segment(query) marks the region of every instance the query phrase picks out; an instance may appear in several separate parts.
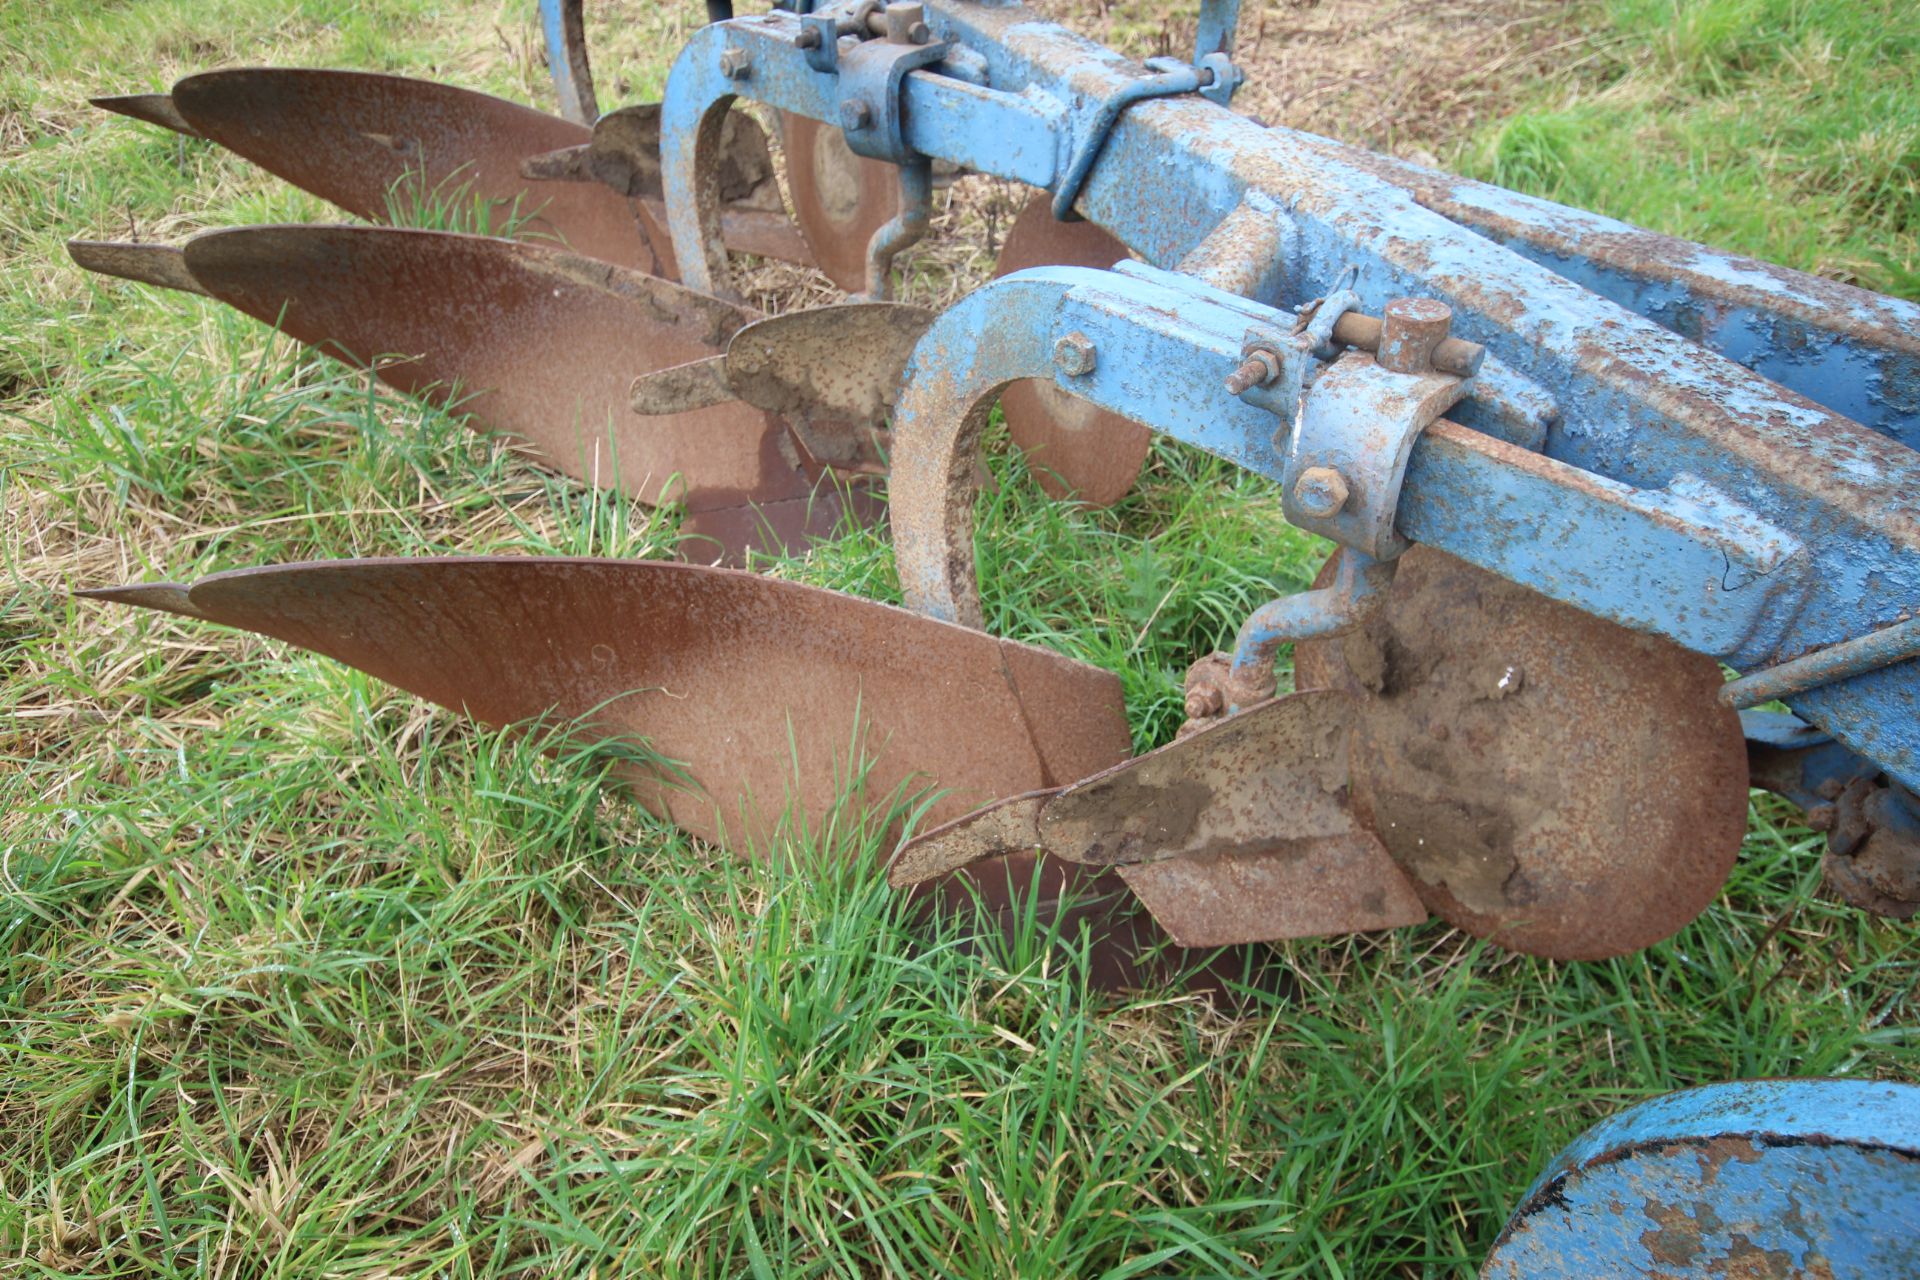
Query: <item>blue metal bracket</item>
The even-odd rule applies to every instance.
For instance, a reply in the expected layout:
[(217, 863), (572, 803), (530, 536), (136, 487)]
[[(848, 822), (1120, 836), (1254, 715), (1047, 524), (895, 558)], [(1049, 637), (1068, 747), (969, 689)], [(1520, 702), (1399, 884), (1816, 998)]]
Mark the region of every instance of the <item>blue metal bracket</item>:
[(1362, 351), (1349, 351), (1322, 373), (1302, 396), (1285, 455), (1282, 489), (1283, 512), (1291, 524), (1334, 539), (1375, 559), (1390, 559), (1404, 552), (1409, 543), (1396, 529), (1397, 508), (1408, 461), (1419, 435), (1464, 396), (1467, 382), (1459, 377), (1433, 372), (1395, 372)]
[(898, 165), (908, 163), (916, 154), (906, 139), (902, 123), (901, 89), (908, 72), (938, 63), (947, 55), (948, 47), (941, 43), (916, 45), (871, 38), (839, 52), (840, 122), (849, 149), (856, 154)]
[(599, 114), (587, 56), (583, 17), (583, 0), (540, 0), (540, 9), (550, 75), (558, 97), (562, 115), (577, 123), (592, 125)]
[(1198, 92), (1216, 80), (1213, 71), (1167, 58), (1150, 58), (1145, 65), (1152, 74), (1116, 88), (1084, 110), (1075, 110), (1072, 125), (1073, 145), (1066, 167), (1054, 191), (1052, 210), (1055, 218), (1064, 221), (1079, 220), (1072, 206), (1105, 145), (1111, 129), (1125, 111), (1134, 104), (1151, 99)]
[(1231, 56), (1234, 48), (1241, 8), (1241, 0), (1202, 0), (1196, 30), (1195, 62), (1199, 63), (1209, 55), (1220, 54)]
[(1328, 586), (1280, 597), (1253, 611), (1239, 629), (1224, 686), (1224, 710), (1231, 715), (1274, 695), (1276, 686), (1275, 661), (1281, 645), (1328, 638), (1363, 624), (1383, 598), (1381, 593), (1393, 582), (1393, 561), (1380, 562), (1350, 548), (1341, 549), (1332, 582)]

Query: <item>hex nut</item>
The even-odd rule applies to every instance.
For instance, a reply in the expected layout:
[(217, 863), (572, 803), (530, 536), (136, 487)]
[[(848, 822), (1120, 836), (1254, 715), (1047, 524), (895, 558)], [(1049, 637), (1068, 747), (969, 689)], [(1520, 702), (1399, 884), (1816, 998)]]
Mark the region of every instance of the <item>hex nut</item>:
[(841, 103), (840, 117), (843, 129), (849, 131), (865, 129), (870, 125), (872, 118), (871, 108), (865, 101), (858, 99), (847, 99)]
[(1097, 362), (1097, 353), (1093, 341), (1083, 332), (1076, 330), (1057, 340), (1053, 352), (1054, 363), (1063, 373), (1073, 377), (1085, 376), (1093, 371)]
[(1296, 481), (1293, 493), (1296, 504), (1303, 514), (1318, 519), (1330, 518), (1346, 506), (1350, 493), (1348, 483), (1339, 471), (1331, 467), (1317, 466), (1307, 468), (1301, 472)]
[(726, 78), (736, 80), (746, 78), (751, 69), (751, 58), (746, 50), (730, 46), (722, 52), (719, 61), (719, 69)]

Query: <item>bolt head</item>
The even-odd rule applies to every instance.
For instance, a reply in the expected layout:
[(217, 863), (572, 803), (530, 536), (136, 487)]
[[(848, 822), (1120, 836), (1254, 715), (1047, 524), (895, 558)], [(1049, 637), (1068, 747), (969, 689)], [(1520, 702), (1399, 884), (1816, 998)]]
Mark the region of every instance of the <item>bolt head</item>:
[(728, 48), (722, 52), (719, 61), (719, 68), (724, 76), (730, 79), (744, 79), (751, 71), (751, 56), (742, 48)]
[(794, 40), (795, 47), (804, 50), (808, 50), (820, 47), (821, 43), (821, 33), (816, 27), (808, 27), (801, 30), (796, 36)]
[(1054, 346), (1054, 362), (1061, 371), (1069, 376), (1078, 377), (1090, 374), (1096, 366), (1097, 354), (1093, 341), (1085, 334), (1076, 330), (1060, 338)]
[(850, 131), (866, 129), (872, 121), (871, 109), (865, 101), (857, 99), (848, 99), (841, 103), (840, 116), (843, 129)]
[(1302, 513), (1312, 518), (1321, 519), (1332, 517), (1345, 506), (1350, 495), (1349, 487), (1343, 475), (1336, 469), (1329, 467), (1309, 467), (1301, 472), (1294, 485), (1294, 497), (1296, 505)]

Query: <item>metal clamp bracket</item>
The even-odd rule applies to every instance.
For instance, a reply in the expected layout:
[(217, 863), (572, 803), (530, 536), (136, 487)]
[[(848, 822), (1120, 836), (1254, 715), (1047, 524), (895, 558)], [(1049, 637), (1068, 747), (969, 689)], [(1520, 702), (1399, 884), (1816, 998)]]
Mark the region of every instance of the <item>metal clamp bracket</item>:
[(855, 154), (899, 165), (907, 163), (915, 155), (904, 138), (901, 103), (902, 83), (909, 72), (934, 65), (946, 57), (951, 47), (946, 41), (917, 44), (890, 38), (865, 40), (852, 48), (836, 52), (841, 94), (841, 126), (848, 146)]
[(1303, 305), (1290, 331), (1266, 322), (1249, 326), (1242, 338), (1240, 367), (1227, 380), (1226, 389), (1246, 402), (1274, 413), (1283, 424), (1275, 432), (1275, 449), (1282, 448), (1298, 412), (1300, 398), (1317, 361), (1335, 361), (1343, 348), (1335, 338), (1336, 327), (1349, 312), (1358, 312), (1362, 301), (1352, 289), (1341, 285), (1325, 296)]
[[(918, 4), (883, 5), (874, 0), (862, 0), (848, 18), (831, 13), (810, 13), (801, 19), (799, 42), (809, 68), (838, 78), (839, 122), (851, 153), (902, 165), (915, 158), (900, 122), (900, 87), (908, 73), (944, 60), (952, 48), (950, 41), (932, 40)], [(861, 37), (851, 48), (840, 48), (838, 39), (847, 34)]]
[(1062, 221), (1079, 220), (1072, 208), (1115, 123), (1129, 107), (1143, 100), (1199, 92), (1218, 81), (1217, 69), (1182, 63), (1173, 58), (1149, 58), (1144, 65), (1155, 74), (1132, 81), (1115, 91), (1091, 109), (1085, 129), (1077, 129), (1069, 161), (1054, 193), (1052, 209), (1055, 218)]
[[(1446, 340), (1452, 314), (1445, 304), (1429, 299), (1399, 299), (1387, 305), (1375, 355), (1358, 348), (1349, 350), (1301, 391), (1283, 462), (1283, 511), (1290, 522), (1382, 561), (1402, 554), (1410, 543), (1395, 528), (1400, 492), (1416, 438), (1464, 396), (1470, 376), (1436, 367), (1436, 352)], [(1299, 353), (1282, 375), (1298, 376), (1310, 340), (1323, 332), (1329, 338), (1351, 304), (1338, 293), (1321, 304), (1286, 351)], [(1300, 383), (1282, 383), (1283, 396)]]
[(1244, 80), (1244, 74), (1231, 60), (1241, 9), (1241, 0), (1202, 0), (1196, 28), (1194, 65), (1213, 72), (1212, 81), (1199, 90), (1201, 96), (1224, 107), (1230, 106), (1232, 98)]

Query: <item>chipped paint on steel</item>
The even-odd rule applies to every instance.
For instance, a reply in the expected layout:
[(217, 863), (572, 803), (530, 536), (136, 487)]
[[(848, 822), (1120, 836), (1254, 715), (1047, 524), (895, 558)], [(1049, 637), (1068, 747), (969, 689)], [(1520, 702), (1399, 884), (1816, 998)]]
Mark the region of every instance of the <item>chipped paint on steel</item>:
[(1836, 1280), (1908, 1280), (1920, 1251), (1920, 1087), (1856, 1080), (1769, 1080), (1710, 1085), (1644, 1102), (1593, 1127), (1556, 1158), (1517, 1208), (1482, 1269), (1484, 1280), (1585, 1280), (1598, 1276), (1651, 1280), (1782, 1280), (1795, 1276)]

